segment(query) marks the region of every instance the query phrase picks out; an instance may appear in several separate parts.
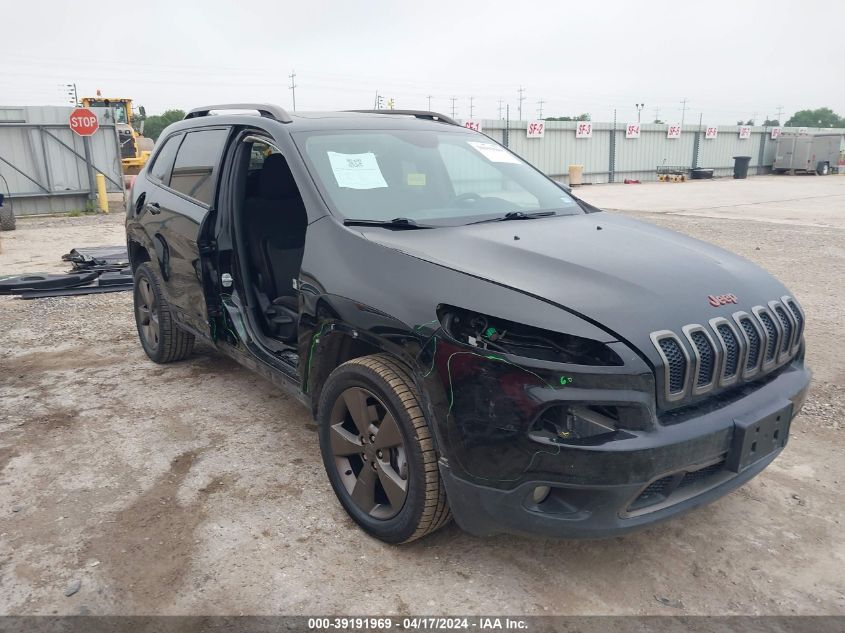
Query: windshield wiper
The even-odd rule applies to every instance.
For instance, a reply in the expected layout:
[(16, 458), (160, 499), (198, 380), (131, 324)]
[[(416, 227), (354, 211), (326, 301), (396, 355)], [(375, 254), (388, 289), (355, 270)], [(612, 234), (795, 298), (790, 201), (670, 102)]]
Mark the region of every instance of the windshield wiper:
[(391, 220), (355, 219), (345, 219), (342, 223), (346, 226), (372, 226), (388, 228), (405, 229), (426, 229), (435, 227), (429, 225), (419, 224), (414, 220), (402, 217), (398, 217)]
[(482, 220), (468, 224), (473, 224), (514, 220), (524, 220), (557, 215), (557, 211), (545, 211), (529, 213), (518, 211), (513, 211), (507, 213), (503, 216)]

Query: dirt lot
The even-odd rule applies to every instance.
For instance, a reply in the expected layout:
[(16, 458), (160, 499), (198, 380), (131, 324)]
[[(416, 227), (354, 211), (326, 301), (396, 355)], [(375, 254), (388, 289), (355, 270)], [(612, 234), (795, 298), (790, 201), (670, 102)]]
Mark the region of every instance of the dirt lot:
[[(580, 195), (595, 202), (726, 247), (754, 260), (783, 280), (803, 303), (808, 316), (808, 361), (815, 373), (814, 389), (785, 453), (756, 480), (705, 509), (625, 538), (586, 542), (470, 537), (453, 525), (420, 542), (401, 547), (386, 546), (361, 534), (337, 504), (321, 466), (314, 427), (307, 410), (260, 378), (205, 349), (186, 362), (164, 367), (148, 362), (136, 340), (129, 293), (26, 301), (0, 296), (0, 613), (336, 614), (845, 614), (843, 452), (845, 301), (845, 176), (583, 188)], [(122, 242), (121, 216), (19, 220), (19, 231), (3, 234), (0, 273), (63, 269), (57, 256), (75, 246)], [(80, 589), (68, 598), (65, 590), (79, 581)]]

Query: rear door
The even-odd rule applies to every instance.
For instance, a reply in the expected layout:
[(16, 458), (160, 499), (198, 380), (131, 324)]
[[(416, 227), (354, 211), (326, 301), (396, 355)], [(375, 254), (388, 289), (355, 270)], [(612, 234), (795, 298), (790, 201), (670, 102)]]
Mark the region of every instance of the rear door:
[(220, 160), (230, 129), (219, 127), (202, 128), (185, 132), (178, 147), (172, 169), (147, 198), (147, 206), (151, 213), (147, 226), (159, 263), (164, 288), (176, 319), (205, 335), (209, 334), (208, 316), (203, 288), (202, 269), (197, 242), (201, 225), (213, 207), (219, 174)]
[(795, 142), (794, 137), (782, 136), (778, 138), (776, 149), (776, 154), (774, 166), (775, 169), (790, 169), (793, 167), (792, 160)]

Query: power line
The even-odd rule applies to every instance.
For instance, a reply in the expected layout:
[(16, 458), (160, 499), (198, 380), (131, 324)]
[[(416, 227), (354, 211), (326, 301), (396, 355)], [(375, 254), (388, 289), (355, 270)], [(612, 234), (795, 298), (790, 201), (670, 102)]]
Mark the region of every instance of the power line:
[(522, 103), (525, 99), (524, 94), (525, 90), (521, 85), (518, 90), (519, 97), (518, 98), (519, 103), (518, 108), (518, 112), (519, 120), (522, 121)]
[(295, 70), (289, 76), (291, 83), (289, 87), (292, 93), (292, 102), (293, 110), (296, 111), (295, 91), (296, 85), (294, 81), (296, 76)]

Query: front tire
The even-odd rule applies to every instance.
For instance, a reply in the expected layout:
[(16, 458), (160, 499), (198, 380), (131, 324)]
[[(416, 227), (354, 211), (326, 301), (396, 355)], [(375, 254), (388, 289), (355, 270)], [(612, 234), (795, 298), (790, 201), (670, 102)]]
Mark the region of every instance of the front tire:
[(168, 363), (184, 359), (191, 353), (195, 340), (194, 335), (178, 328), (172, 316), (169, 305), (162, 292), (160, 282), (153, 268), (147, 261), (139, 265), (135, 272), (133, 290), (135, 319), (141, 345), (150, 359), (157, 363)]
[(407, 370), (390, 356), (380, 354), (350, 360), (334, 370), (323, 387), (318, 408), (319, 435), (322, 458), (331, 484), (344, 509), (366, 532), (383, 541), (394, 544), (414, 541), (442, 527), (452, 518), (440, 476), (433, 441), (421, 407), (419, 393)]

